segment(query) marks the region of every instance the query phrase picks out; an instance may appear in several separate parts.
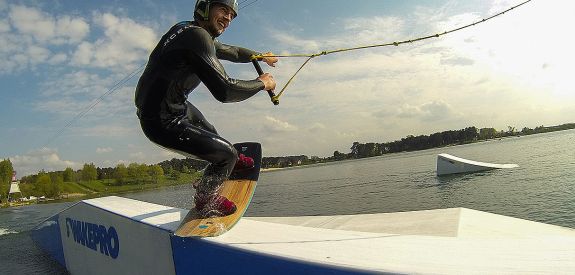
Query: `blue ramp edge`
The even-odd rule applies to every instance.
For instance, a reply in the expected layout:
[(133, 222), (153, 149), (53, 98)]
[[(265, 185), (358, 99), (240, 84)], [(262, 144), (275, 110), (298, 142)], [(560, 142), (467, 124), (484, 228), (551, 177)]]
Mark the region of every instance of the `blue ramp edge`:
[(66, 263), (64, 253), (60, 232), (59, 220), (59, 215), (55, 215), (41, 223), (37, 228), (31, 231), (31, 237), (34, 241), (38, 247), (45, 251), (55, 259), (63, 266), (66, 267)]
[(299, 274), (382, 274), (382, 272), (375, 272), (311, 262), (260, 253), (217, 243), (207, 240), (199, 238), (185, 238), (173, 235), (171, 237), (172, 250), (176, 274), (267, 274), (277, 275), (286, 274), (290, 275)]

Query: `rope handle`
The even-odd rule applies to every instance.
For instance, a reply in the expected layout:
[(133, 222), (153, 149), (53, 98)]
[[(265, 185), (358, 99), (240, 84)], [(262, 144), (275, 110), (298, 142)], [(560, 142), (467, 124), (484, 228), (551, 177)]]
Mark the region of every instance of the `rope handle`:
[[(263, 59), (262, 58), (261, 56), (255, 56), (255, 55), (251, 57), (251, 61), (255, 68), (257, 72), (260, 76), (264, 74), (264, 73), (258, 61)], [(275, 105), (279, 105), (279, 96), (276, 96), (273, 90), (267, 90), (267, 91), (272, 103)]]

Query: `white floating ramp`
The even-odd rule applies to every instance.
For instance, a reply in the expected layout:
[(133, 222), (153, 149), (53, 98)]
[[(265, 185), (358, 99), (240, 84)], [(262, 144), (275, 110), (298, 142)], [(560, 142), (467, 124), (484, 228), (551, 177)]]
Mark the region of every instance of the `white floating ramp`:
[(32, 233), (33, 239), (69, 270), (71, 274), (323, 274), (419, 273), (426, 274), (496, 273), (501, 274), (575, 274), (575, 230), (462, 208), (379, 214), (335, 216), (243, 218), (231, 231), (214, 238), (182, 238), (172, 234), (188, 211), (119, 197), (104, 197), (80, 202), (40, 224)]
[(438, 176), (442, 175), (462, 173), (468, 173), (481, 171), (485, 171), (495, 169), (500, 169), (515, 168), (519, 166), (516, 164), (497, 164), (474, 161), (461, 158), (448, 154), (442, 153), (437, 156), (437, 174)]

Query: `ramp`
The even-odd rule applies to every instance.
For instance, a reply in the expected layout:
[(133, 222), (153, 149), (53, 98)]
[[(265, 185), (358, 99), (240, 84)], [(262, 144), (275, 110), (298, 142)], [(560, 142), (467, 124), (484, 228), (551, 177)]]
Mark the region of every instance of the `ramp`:
[(437, 156), (437, 163), (436, 172), (438, 176), (451, 174), (468, 173), (491, 170), (496, 169), (504, 169), (515, 168), (519, 166), (516, 164), (497, 164), (481, 162), (466, 159), (443, 153)]
[(181, 238), (173, 233), (188, 211), (119, 197), (104, 197), (80, 202), (40, 224), (32, 234), (34, 240), (73, 274), (319, 274), (421, 273), (426, 274), (460, 274), (471, 270), (478, 273), (573, 273), (575, 269), (575, 230), (462, 208), (363, 215), (273, 218), (242, 218), (231, 231), (217, 237), (207, 238)]

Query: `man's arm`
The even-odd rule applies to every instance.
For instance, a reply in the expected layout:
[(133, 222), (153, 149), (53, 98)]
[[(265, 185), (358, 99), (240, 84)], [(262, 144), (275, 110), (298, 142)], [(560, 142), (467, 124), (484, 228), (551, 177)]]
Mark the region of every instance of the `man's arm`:
[[(218, 59), (216, 48), (213, 41), (207, 32), (202, 29), (195, 29), (185, 32), (185, 46), (186, 52), (185, 56), (192, 69), (206, 86), (217, 100), (223, 102), (233, 102), (242, 101), (254, 95), (265, 88), (264, 82), (258, 79), (250, 80), (240, 80), (229, 77)], [(249, 63), (252, 51), (247, 52), (242, 50), (237, 51), (236, 50), (225, 51), (233, 57), (235, 51), (238, 55), (236, 60), (242, 60), (243, 57)], [(246, 53), (251, 53), (246, 57)]]
[(275, 63), (278, 61), (278, 57), (274, 57), (274, 54), (270, 52), (264, 54), (245, 48), (234, 46), (229, 45), (221, 43), (216, 40), (215, 43), (217, 55), (218, 58), (225, 60), (238, 63), (245, 63), (250, 62), (253, 55), (259, 56), (263, 56), (262, 61), (266, 63), (271, 67), (275, 67)]
[(246, 63), (251, 62), (251, 56), (256, 55), (261, 55), (261, 53), (246, 48), (235, 46), (233, 46), (221, 43), (216, 40), (214, 42), (216, 50), (217, 58), (237, 63)]

